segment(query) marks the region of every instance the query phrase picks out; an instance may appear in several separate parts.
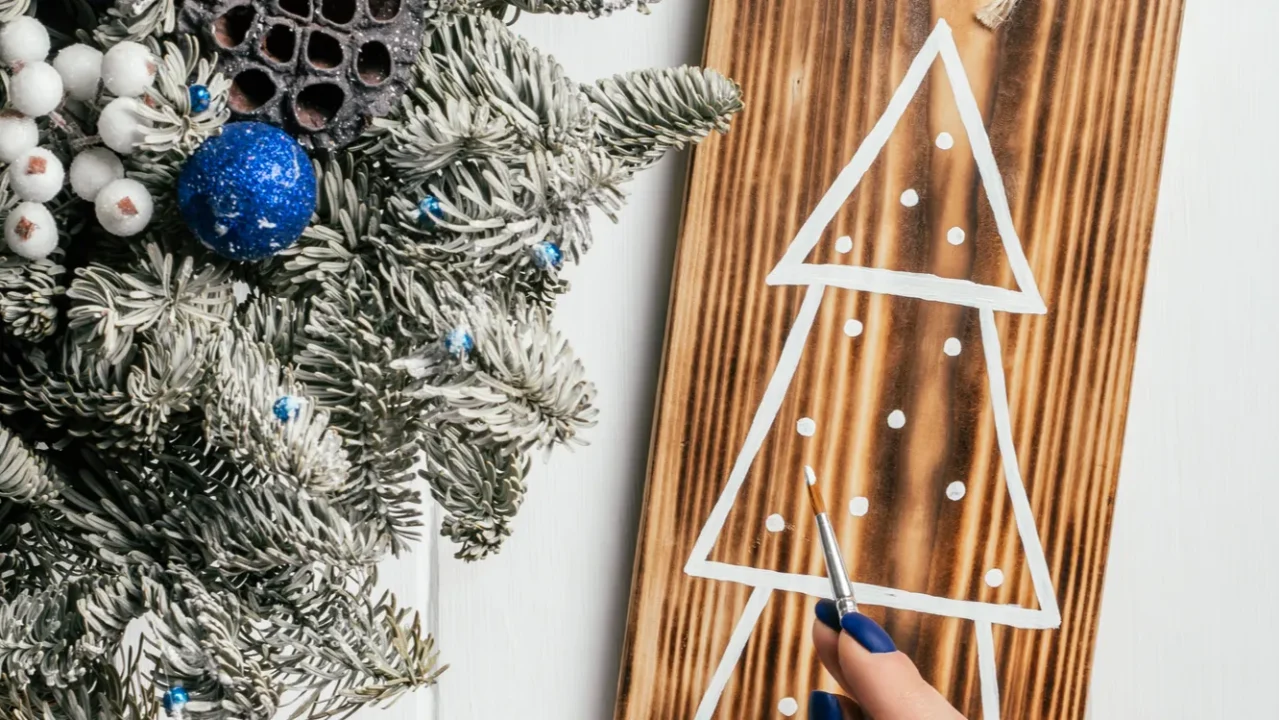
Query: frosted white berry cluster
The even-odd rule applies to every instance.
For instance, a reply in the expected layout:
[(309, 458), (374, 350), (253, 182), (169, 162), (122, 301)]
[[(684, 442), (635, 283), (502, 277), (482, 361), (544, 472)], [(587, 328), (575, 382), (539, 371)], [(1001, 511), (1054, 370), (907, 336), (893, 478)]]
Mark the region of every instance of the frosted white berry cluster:
[(0, 112), (0, 162), (6, 163), (9, 187), (21, 202), (11, 209), (4, 223), (4, 240), (13, 253), (32, 260), (47, 257), (58, 245), (58, 231), (52, 214), (45, 205), (61, 192), (67, 174), (59, 157), (39, 145), (37, 118), (56, 112), (65, 98), (81, 102), (96, 101), (103, 87), (115, 97), (100, 113), (97, 133), (107, 148), (97, 147), (82, 151), (72, 159), (69, 175), (73, 194), (94, 204), (97, 218), (105, 230), (119, 236), (131, 236), (145, 229), (153, 213), (152, 197), (143, 185), (126, 177), (122, 161), (111, 151), (130, 154), (141, 140), (146, 126), (136, 113), (137, 98), (155, 83), (156, 68), (151, 52), (139, 43), (121, 42), (104, 53), (86, 44), (74, 44), (61, 50), (51, 64), (46, 61), (51, 47), (47, 29), (33, 17), (20, 17), (0, 27), (0, 59), (13, 71), (9, 89), (9, 107)]

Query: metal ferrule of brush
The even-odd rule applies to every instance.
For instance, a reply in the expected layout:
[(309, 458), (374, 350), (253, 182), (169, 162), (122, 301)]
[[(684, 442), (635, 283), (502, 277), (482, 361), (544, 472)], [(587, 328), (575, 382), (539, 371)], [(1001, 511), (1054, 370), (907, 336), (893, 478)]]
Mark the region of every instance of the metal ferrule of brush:
[(841, 616), (851, 612), (857, 612), (857, 605), (854, 598), (852, 586), (848, 578), (835, 534), (829, 518), (826, 513), (820, 513), (816, 517), (828, 575), (831, 580), (835, 603)]

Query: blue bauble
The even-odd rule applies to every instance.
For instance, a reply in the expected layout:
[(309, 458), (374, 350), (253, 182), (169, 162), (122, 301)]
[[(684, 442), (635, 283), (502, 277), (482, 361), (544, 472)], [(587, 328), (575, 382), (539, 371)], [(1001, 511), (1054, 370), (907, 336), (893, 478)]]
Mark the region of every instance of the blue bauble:
[(443, 217), (443, 211), (439, 200), (435, 196), (427, 195), (418, 203), (418, 218), (419, 222), (429, 227), (434, 227), (437, 221)]
[(458, 359), (464, 359), (474, 348), (475, 344), (474, 339), (467, 327), (459, 326), (450, 330), (443, 339), (443, 345), (446, 352)]
[(302, 408), (303, 400), (297, 396), (289, 395), (285, 395), (277, 399), (273, 405), (273, 413), (277, 419), (283, 422), (291, 421), (297, 418)]
[(549, 241), (544, 241), (534, 245), (531, 249), (532, 257), (534, 265), (540, 269), (545, 270), (556, 268), (560, 268), (563, 262), (563, 254), (560, 248), (556, 243)]
[(186, 224), (202, 243), (218, 254), (233, 260), (255, 260), (268, 257), (293, 244), (308, 225), (316, 203), (317, 183), (310, 160), (303, 148), (287, 133), (273, 126), (255, 122), (238, 122), (225, 125), (221, 135), (207, 139), (187, 161), (178, 180), (178, 204)]
[(201, 113), (208, 109), (211, 103), (211, 94), (206, 86), (197, 84), (189, 87), (189, 100), (190, 108), (193, 113)]
[(184, 687), (176, 686), (165, 692), (162, 700), (164, 709), (166, 713), (172, 716), (177, 712), (182, 711), (189, 702), (189, 696)]

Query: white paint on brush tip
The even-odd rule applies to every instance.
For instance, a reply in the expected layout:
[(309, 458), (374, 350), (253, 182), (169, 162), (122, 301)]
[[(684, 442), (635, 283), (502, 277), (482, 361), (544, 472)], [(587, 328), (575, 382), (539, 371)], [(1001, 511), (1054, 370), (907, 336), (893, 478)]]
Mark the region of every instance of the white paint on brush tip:
[(805, 437), (810, 437), (814, 435), (816, 431), (816, 422), (811, 418), (807, 417), (803, 417), (796, 422), (796, 429), (797, 433)]
[(947, 150), (952, 148), (954, 144), (954, 140), (951, 134), (944, 131), (939, 133), (935, 141), (936, 146), (940, 149)]
[(1004, 574), (1000, 568), (992, 568), (985, 573), (984, 577), (984, 581), (989, 587), (996, 588), (1002, 585), (1004, 581)]
[(966, 485), (961, 481), (954, 481), (948, 485), (945, 491), (946, 497), (953, 501), (957, 501), (963, 498), (966, 493)]
[(804, 473), (806, 481), (808, 485), (816, 485), (817, 479), (816, 475), (811, 466), (806, 465), (804, 468)]
[(951, 337), (944, 342), (943, 349), (944, 354), (953, 357), (957, 356), (961, 353), (962, 345), (958, 338)]
[(797, 700), (792, 697), (786, 697), (779, 701), (777, 708), (782, 715), (789, 717), (793, 716), (798, 712), (799, 706)]
[(910, 188), (901, 193), (900, 200), (901, 204), (906, 207), (915, 207), (919, 202), (919, 196), (916, 190)]
[(849, 337), (858, 337), (863, 331), (863, 323), (856, 319), (849, 319), (844, 323), (843, 330), (844, 334)]
[(853, 248), (853, 242), (850, 236), (845, 235), (838, 238), (835, 243), (835, 248), (838, 253), (845, 254), (849, 253)]
[(775, 513), (770, 515), (766, 518), (765, 525), (767, 530), (774, 533), (779, 532), (785, 529), (786, 525), (785, 519), (779, 514)]
[(905, 413), (901, 410), (895, 409), (888, 415), (887, 422), (890, 428), (896, 429), (900, 429), (905, 426), (906, 418)]
[(869, 501), (867, 497), (859, 496), (850, 500), (848, 508), (851, 515), (858, 517), (866, 515), (869, 508)]
[(965, 239), (965, 231), (961, 228), (957, 226), (952, 226), (947, 233), (947, 242), (954, 246), (957, 246), (963, 243)]

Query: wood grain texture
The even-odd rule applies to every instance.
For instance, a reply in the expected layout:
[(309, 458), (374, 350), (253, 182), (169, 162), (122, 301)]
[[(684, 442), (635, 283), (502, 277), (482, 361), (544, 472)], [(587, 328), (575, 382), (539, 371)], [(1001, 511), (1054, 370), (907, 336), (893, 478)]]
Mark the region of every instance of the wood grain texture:
[[(1084, 711), (1181, 11), (1180, 0), (1081, 2), (1023, 0), (1012, 19), (993, 35), (972, 20), (973, 2), (915, 2), (712, 0), (705, 62), (741, 82), (748, 107), (727, 137), (713, 139), (695, 152), (678, 255), (616, 714), (628, 719), (692, 717), (751, 591), (748, 586), (687, 576), (683, 569), (696, 538), (721, 492), (806, 289), (765, 285), (764, 279), (813, 207), (875, 122), (938, 18), (950, 23), (1001, 169), (1014, 220), (1049, 313), (1042, 316), (997, 313), (1017, 453), (1063, 616), (1058, 630), (995, 628), (995, 645), (1003, 718), (1079, 718)], [(868, 514), (833, 513), (854, 580), (946, 597), (1036, 607), (1000, 470), (975, 309), (828, 288), (791, 388), (710, 555), (717, 562), (799, 574), (822, 574), (821, 563), (798, 477), (804, 463), (818, 469), (831, 508), (867, 497)], [(811, 260), (924, 272), (1014, 287), (946, 84), (935, 68), (882, 153), (825, 233)], [(716, 718), (770, 717), (780, 699), (835, 686), (816, 663), (808, 636), (812, 597), (774, 592), (725, 688)], [(972, 622), (917, 613), (868, 608), (936, 686), (969, 718), (981, 716)], [(810, 439), (794, 432), (799, 417), (813, 417), (820, 430)], [(763, 527), (768, 513), (783, 514), (787, 529), (774, 534)], [(994, 589), (981, 580), (991, 567), (1003, 570), (1006, 582)], [(949, 500), (943, 489), (957, 479), (967, 486), (963, 500)], [(903, 429), (890, 428), (885, 417), (896, 408), (908, 417)], [(852, 338), (842, 329), (849, 318), (862, 322), (862, 333)], [(908, 187), (922, 198), (913, 208), (898, 200)], [(952, 226), (967, 233), (959, 246), (944, 240)], [(945, 130), (956, 142), (944, 152), (933, 141)], [(947, 338), (960, 340), (959, 356), (942, 352)], [(850, 252), (835, 250), (840, 235), (853, 238)]]

